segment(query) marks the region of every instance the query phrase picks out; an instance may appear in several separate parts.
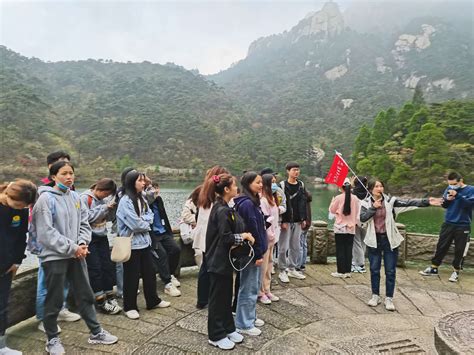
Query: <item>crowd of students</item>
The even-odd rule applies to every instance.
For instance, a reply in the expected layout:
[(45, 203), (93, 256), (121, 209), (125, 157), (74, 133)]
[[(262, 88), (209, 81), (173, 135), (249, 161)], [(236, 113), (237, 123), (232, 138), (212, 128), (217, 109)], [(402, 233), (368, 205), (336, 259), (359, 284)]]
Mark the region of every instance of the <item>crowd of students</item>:
[[(140, 318), (137, 302), (140, 277), (147, 310), (169, 307), (171, 303), (160, 298), (157, 289), (157, 274), (164, 283), (164, 293), (172, 297), (181, 296), (180, 283), (176, 276), (181, 248), (175, 241), (158, 185), (133, 167), (122, 171), (120, 187), (110, 178), (100, 179), (81, 195), (74, 189), (75, 173), (69, 154), (57, 151), (47, 157), (49, 175), (40, 187), (26, 180), (17, 180), (0, 186), (0, 354), (19, 354), (6, 346), (7, 306), (12, 280), (24, 257), (25, 247), (39, 257), (36, 311), (40, 329), (47, 334), (46, 351), (52, 354), (64, 354), (58, 321), (77, 321), (82, 318), (91, 332), (88, 342), (92, 344), (114, 344), (118, 338), (104, 330), (97, 320), (96, 310), (113, 316), (122, 312), (118, 298), (123, 298), (123, 312), (129, 319)], [(277, 271), (280, 282), (289, 283), (290, 279), (305, 280), (304, 270), (307, 257), (307, 232), (311, 224), (311, 195), (299, 178), (300, 168), (296, 162), (286, 164), (287, 177), (277, 184), (277, 175), (271, 168), (243, 173), (239, 181), (225, 168), (217, 165), (208, 170), (201, 185), (195, 188), (183, 206), (180, 224), (183, 243), (192, 243), (199, 272), (197, 283), (197, 309), (208, 308), (208, 343), (221, 349), (232, 349), (247, 336), (259, 336), (265, 322), (257, 317), (257, 301), (269, 306), (280, 298), (271, 291), (272, 275)], [(395, 311), (393, 300), (399, 244), (403, 239), (396, 226), (395, 219), (398, 213), (417, 207), (442, 206), (448, 209), (432, 265), (420, 273), (426, 276), (435, 275), (451, 243), (455, 243), (454, 271), (449, 280), (457, 281), (469, 243), (474, 195), (474, 187), (465, 185), (460, 174), (452, 173), (448, 177), (449, 185), (442, 198), (416, 199), (402, 199), (387, 195), (382, 181), (354, 178), (345, 182), (340, 194), (330, 204), (329, 211), (333, 218), (336, 245), (337, 271), (331, 275), (340, 278), (351, 277), (351, 272), (365, 272), (366, 245), (370, 268), (372, 295), (367, 305), (375, 307), (380, 303), (380, 276), (382, 257), (384, 262), (386, 285), (385, 309)], [(107, 222), (112, 222), (112, 234), (131, 238), (131, 256), (127, 262), (114, 264), (111, 259)], [(74, 298), (75, 314), (65, 306)]]

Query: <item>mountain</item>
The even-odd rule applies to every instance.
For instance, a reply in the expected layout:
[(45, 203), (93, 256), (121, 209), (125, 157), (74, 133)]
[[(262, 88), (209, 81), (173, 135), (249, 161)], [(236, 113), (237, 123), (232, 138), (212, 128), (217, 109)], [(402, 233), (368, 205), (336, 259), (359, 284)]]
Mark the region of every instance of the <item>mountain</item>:
[[(225, 89), (228, 94), (238, 99), (263, 127), (269, 127), (284, 135), (290, 135), (289, 140), (295, 142), (295, 159), (312, 150), (322, 149), (326, 154), (322, 164), (327, 167), (334, 148), (348, 155), (352, 152), (354, 138), (362, 124), (372, 121), (378, 112), (392, 106), (399, 107), (412, 98), (416, 85), (420, 86), (427, 102), (437, 102), (455, 98), (474, 98), (473, 37), (472, 26), (449, 22), (449, 18), (433, 17), (417, 17), (416, 13), (406, 15), (407, 20), (400, 29), (396, 30), (392, 27), (386, 30), (359, 32), (348, 26), (336, 3), (328, 1), (321, 10), (310, 14), (289, 31), (258, 39), (250, 45), (247, 57), (226, 70), (208, 77)], [(405, 3), (398, 3), (398, 12), (403, 11)], [(312, 172), (318, 172), (317, 166)]]

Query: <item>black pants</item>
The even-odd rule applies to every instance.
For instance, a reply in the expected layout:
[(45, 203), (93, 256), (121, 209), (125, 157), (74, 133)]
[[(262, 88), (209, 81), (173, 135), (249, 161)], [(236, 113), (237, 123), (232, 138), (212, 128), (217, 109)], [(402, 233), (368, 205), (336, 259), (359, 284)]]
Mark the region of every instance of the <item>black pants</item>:
[(8, 325), (7, 311), (9, 296), (10, 291), (12, 282), (12, 273), (4, 274), (5, 271), (2, 270), (0, 277), (0, 336), (4, 336)]
[(203, 261), (198, 275), (197, 294), (197, 305), (202, 307), (208, 304), (209, 300), (209, 274), (207, 270), (206, 259), (204, 253), (203, 255)]
[(354, 234), (342, 234), (336, 233), (335, 236), (336, 248), (337, 268), (337, 272), (342, 274), (351, 272), (352, 256), (352, 250), (354, 238)]
[(155, 261), (155, 265), (158, 273), (162, 281), (167, 285), (171, 280), (171, 275), (174, 275), (179, 264), (180, 254), (181, 251), (180, 248), (174, 239), (173, 236), (168, 233), (160, 234), (156, 234), (152, 233), (151, 235), (153, 242), (153, 247), (158, 257)]
[(208, 326), (208, 336), (211, 341), (217, 341), (223, 339), (229, 334), (235, 331), (235, 326), (232, 314), (232, 310), (233, 276), (232, 274), (227, 275), (223, 275), (210, 272), (208, 273), (210, 285), (209, 292)]
[(436, 266), (441, 265), (443, 259), (446, 255), (453, 241), (455, 246), (454, 253), (454, 259), (452, 263), (453, 268), (457, 270), (462, 269), (463, 260), (468, 251), (470, 236), (470, 227), (461, 227), (446, 223), (443, 223), (440, 233), (434, 257), (432, 259), (432, 264)]
[(236, 312), (238, 297), (240, 286), (240, 272), (236, 272), (236, 275), (234, 285), (234, 296), (232, 306), (232, 311), (235, 312)]
[(75, 302), (78, 307), (78, 311), (92, 333), (97, 334), (102, 329), (96, 318), (95, 305), (95, 299), (88, 278), (86, 260), (72, 258), (70, 259), (47, 261), (42, 263), (45, 275), (47, 292), (44, 307), (44, 327), (49, 340), (58, 336), (57, 319), (58, 315), (63, 306), (64, 298), (64, 286), (67, 279), (70, 286), (74, 291)]
[(146, 304), (147, 309), (152, 309), (162, 301), (158, 296), (156, 286), (156, 274), (153, 267), (153, 258), (151, 252), (151, 248), (146, 248), (144, 249), (132, 250), (130, 260), (124, 263), (124, 282), (123, 289), (124, 311), (134, 310), (138, 311), (137, 300), (137, 293), (139, 285), (139, 279), (141, 275), (143, 282), (143, 287)]
[(91, 242), (89, 245), (89, 249), (90, 253), (86, 259), (90, 283), (90, 284), (96, 297), (105, 293), (111, 293), (115, 282), (115, 278), (116, 270), (114, 265), (111, 260), (110, 253), (110, 248), (107, 236), (98, 236), (93, 233)]

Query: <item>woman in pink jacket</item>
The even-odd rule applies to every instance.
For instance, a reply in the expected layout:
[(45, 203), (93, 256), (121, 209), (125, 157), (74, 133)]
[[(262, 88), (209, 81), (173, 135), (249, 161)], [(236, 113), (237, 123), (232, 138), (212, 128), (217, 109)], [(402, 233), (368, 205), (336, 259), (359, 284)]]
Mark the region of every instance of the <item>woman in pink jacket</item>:
[(337, 272), (330, 274), (334, 277), (343, 278), (351, 277), (352, 250), (356, 226), (359, 222), (360, 204), (358, 199), (355, 195), (351, 194), (351, 186), (350, 182), (347, 178), (342, 188), (341, 187), (342, 193), (335, 197), (332, 201), (329, 207), (329, 212), (335, 216), (334, 230), (336, 246)]
[(268, 248), (263, 257), (263, 262), (261, 268), (262, 276), (261, 278), (262, 282), (259, 294), (259, 301), (264, 304), (270, 304), (279, 300), (279, 298), (270, 292), (271, 276), (271, 272), (273, 264), (272, 258), (274, 245), (278, 241), (280, 233), (280, 228), (278, 223), (279, 217), (278, 199), (276, 195), (277, 185), (273, 174), (264, 174), (262, 178), (263, 187), (260, 202), (260, 206), (263, 213), (265, 215), (266, 231), (268, 243)]

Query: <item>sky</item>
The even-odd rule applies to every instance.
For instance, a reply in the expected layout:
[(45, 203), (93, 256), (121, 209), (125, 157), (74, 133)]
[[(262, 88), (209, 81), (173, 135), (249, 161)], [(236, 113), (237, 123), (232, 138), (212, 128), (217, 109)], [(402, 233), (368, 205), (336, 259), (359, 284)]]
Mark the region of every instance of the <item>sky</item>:
[(256, 0), (175, 1), (69, 0), (30, 1), (18, 0), (0, 0), (0, 44), (28, 57), (36, 57), (46, 61), (76, 60), (92, 58), (119, 61), (164, 63), (171, 62), (189, 69), (197, 69), (203, 74), (211, 74), (227, 68), (233, 63), (245, 58), (250, 43), (260, 37), (283, 32), (292, 28), (311, 11), (320, 10), (324, 1), (304, 1), (288, 0), (284, 1)]

